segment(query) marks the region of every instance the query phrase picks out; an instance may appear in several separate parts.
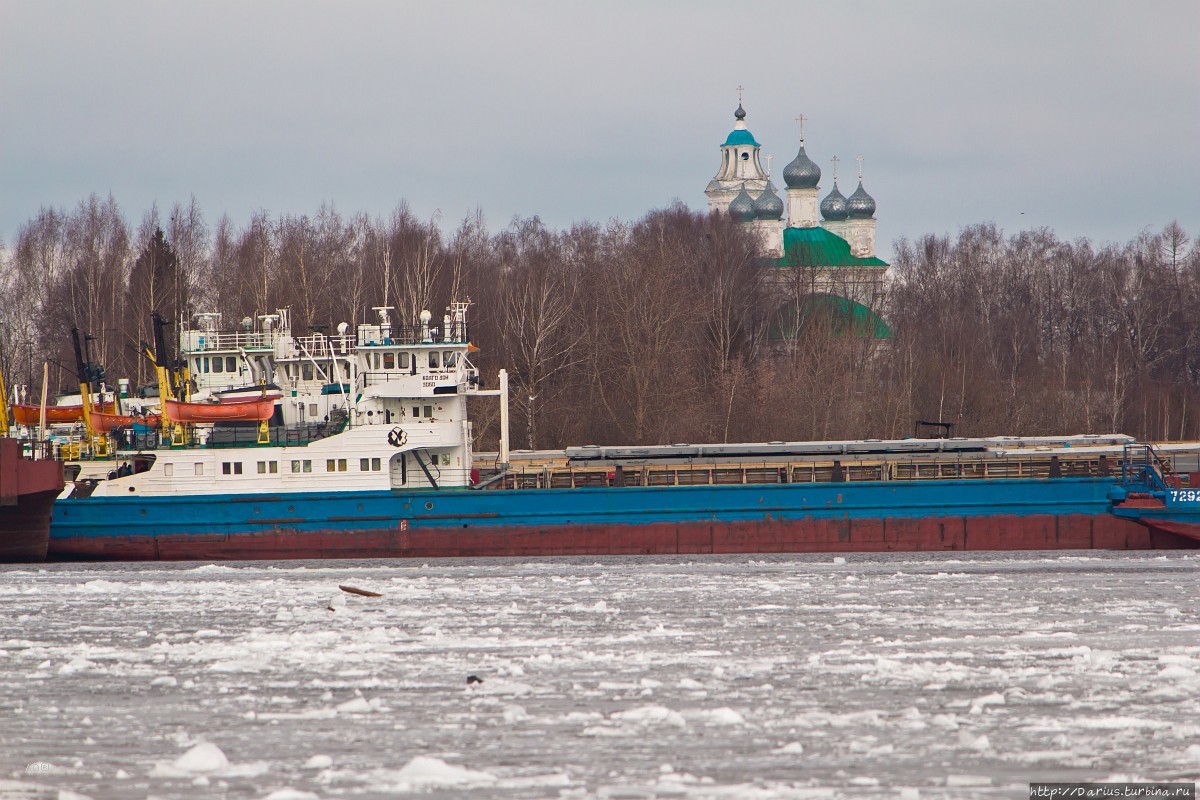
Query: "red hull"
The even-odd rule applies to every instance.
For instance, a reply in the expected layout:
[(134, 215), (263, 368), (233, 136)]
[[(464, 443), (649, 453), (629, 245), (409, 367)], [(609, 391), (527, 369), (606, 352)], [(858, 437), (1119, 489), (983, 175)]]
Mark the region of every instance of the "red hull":
[(645, 525), (444, 528), (304, 531), (282, 529), (238, 535), (79, 538), (55, 540), (52, 557), (67, 559), (145, 560), (232, 560), (362, 558), (513, 557), (600, 555), (883, 552), (894, 551), (1041, 550), (1096, 549), (1129, 550), (1196, 548), (1198, 542), (1107, 515), (948, 517), (919, 519), (805, 520), (735, 523), (692, 522)]
[(22, 443), (15, 439), (0, 439), (0, 562), (44, 560), (47, 554), (51, 509), (55, 499), (63, 487), (63, 466), (61, 462), (50, 460), (30, 460), (22, 457)]
[(51, 510), (59, 490), (22, 495), (16, 505), (0, 507), (0, 563), (23, 562), (38, 562), (47, 559)]

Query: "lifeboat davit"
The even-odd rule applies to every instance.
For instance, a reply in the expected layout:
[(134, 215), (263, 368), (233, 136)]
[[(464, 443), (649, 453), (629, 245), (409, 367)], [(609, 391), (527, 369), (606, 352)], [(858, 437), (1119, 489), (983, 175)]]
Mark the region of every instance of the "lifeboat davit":
[[(66, 406), (46, 405), (46, 424), (68, 424), (82, 421), (83, 417), (82, 406), (76, 405)], [(18, 424), (29, 426), (40, 424), (41, 405), (19, 404), (13, 404), (11, 408), (14, 421)], [(115, 411), (114, 405), (110, 403), (98, 408), (100, 413), (111, 413)]]
[(197, 423), (205, 423), (251, 421), (262, 421), (270, 419), (274, 412), (275, 399), (266, 398), (251, 401), (216, 403), (187, 403), (169, 399), (163, 402), (165, 416), (172, 422)]
[(143, 426), (147, 428), (158, 428), (161, 423), (161, 416), (154, 414), (149, 414), (144, 416), (122, 415), (93, 411), (91, 415), (91, 419), (93, 426), (97, 432), (106, 433), (116, 428), (129, 427), (136, 425)]

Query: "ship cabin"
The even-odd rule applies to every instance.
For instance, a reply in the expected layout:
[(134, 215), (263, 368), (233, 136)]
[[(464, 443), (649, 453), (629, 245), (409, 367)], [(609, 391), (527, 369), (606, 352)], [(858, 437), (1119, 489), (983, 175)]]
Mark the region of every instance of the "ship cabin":
[(478, 385), (478, 372), (470, 363), (465, 303), (455, 303), (447, 311), (441, 327), (431, 326), (432, 314), (422, 311), (417, 325), (394, 324), (391, 320), (392, 307), (382, 306), (373, 309), (379, 316), (379, 323), (358, 325), (355, 338), (355, 393), (354, 424), (404, 424), (426, 426), (441, 422), (460, 424), (466, 420), (465, 391)]
[(258, 317), (257, 321), (249, 317), (243, 319), (236, 330), (221, 330), (221, 313), (207, 312), (194, 315), (193, 327), (185, 327), (180, 332), (180, 349), (187, 366), (192, 400), (236, 399), (233, 395), (255, 387), (261, 397), (261, 386), (273, 383), (274, 374), (273, 355), (278, 346), (291, 337), (287, 322), (289, 312), (285, 308), (275, 313)]

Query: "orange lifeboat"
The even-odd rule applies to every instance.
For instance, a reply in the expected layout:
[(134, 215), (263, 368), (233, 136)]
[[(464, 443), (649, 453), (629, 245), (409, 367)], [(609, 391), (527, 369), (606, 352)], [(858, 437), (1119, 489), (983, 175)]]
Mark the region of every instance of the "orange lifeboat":
[[(46, 409), (46, 424), (66, 424), (83, 421), (83, 407), (76, 405), (68, 406), (48, 405)], [(13, 404), (11, 407), (14, 421), (19, 424), (28, 426), (40, 424), (40, 417), (41, 409), (40, 405), (22, 404)], [(100, 413), (112, 413), (115, 409), (114, 405), (110, 403), (103, 406), (96, 406)]]
[(158, 428), (161, 422), (161, 416), (154, 414), (143, 416), (122, 415), (93, 411), (91, 415), (92, 423), (97, 432), (106, 433), (116, 428), (138, 425), (150, 428)]
[(196, 423), (235, 422), (244, 421), (262, 421), (270, 419), (274, 412), (274, 399), (267, 398), (252, 401), (219, 403), (187, 403), (169, 399), (163, 402), (166, 417), (173, 422)]

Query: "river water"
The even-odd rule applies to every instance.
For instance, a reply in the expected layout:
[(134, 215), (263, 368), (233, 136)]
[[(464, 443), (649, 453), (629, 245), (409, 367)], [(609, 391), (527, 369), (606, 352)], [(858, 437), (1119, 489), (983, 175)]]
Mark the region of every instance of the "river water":
[[(440, 798), (1024, 798), (1030, 781), (1195, 780), (1200, 774), (1200, 558), (1186, 553), (1066, 553), (546, 559), (0, 567), (0, 798), (270, 798), (276, 800), (416, 796)], [(341, 591), (340, 585), (378, 592), (375, 599)]]

